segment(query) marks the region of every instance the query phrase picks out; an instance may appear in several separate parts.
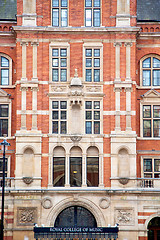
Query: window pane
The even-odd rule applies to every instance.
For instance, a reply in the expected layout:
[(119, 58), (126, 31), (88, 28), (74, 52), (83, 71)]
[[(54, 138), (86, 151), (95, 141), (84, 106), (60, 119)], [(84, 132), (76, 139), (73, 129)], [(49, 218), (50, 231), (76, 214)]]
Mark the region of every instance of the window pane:
[(86, 58), (86, 67), (92, 67), (92, 59), (90, 58)]
[(8, 117), (8, 105), (0, 105), (0, 117)]
[(100, 134), (100, 122), (94, 122), (94, 134)]
[(61, 7), (67, 7), (67, 0), (61, 0)]
[(148, 58), (144, 60), (142, 64), (142, 67), (145, 68), (150, 68), (151, 66), (151, 58)]
[(58, 67), (59, 65), (59, 59), (55, 58), (53, 59), (52, 60), (52, 66), (54, 67)]
[(67, 49), (60, 49), (60, 56), (62, 57), (66, 57), (67, 55)]
[(90, 9), (86, 9), (85, 12), (85, 21), (86, 21), (85, 25), (89, 27), (93, 26), (92, 25), (92, 11)]
[(53, 0), (52, 4), (54, 8), (55, 7), (59, 7), (59, 0)]
[(143, 117), (146, 118), (151, 118), (151, 106), (145, 106), (147, 105), (143, 106)]
[(94, 7), (100, 7), (100, 0), (94, 0)]
[(160, 68), (160, 60), (156, 58), (153, 58), (153, 67), (156, 68)]
[(82, 181), (82, 158), (80, 157), (71, 157), (70, 160), (70, 186), (73, 187), (81, 187)]
[(160, 70), (153, 70), (153, 85), (155, 86), (159, 86), (160, 84)]
[(53, 111), (52, 114), (52, 119), (58, 119), (58, 111)]
[(152, 172), (152, 159), (144, 159), (144, 172)]
[(8, 85), (9, 83), (9, 69), (1, 69), (1, 85)]
[(158, 105), (154, 106), (153, 107), (153, 117), (156, 118), (160, 118), (160, 106)]
[(52, 56), (59, 56), (59, 54), (58, 49), (52, 49)]
[(152, 178), (152, 174), (147, 174), (149, 173), (145, 174), (144, 173), (144, 178)]
[(154, 162), (154, 171), (156, 172), (160, 172), (160, 159), (155, 159)]
[(97, 187), (99, 183), (99, 158), (97, 157), (87, 157), (87, 186), (93, 186)]
[(94, 120), (99, 120), (100, 118), (100, 111), (94, 111)]
[(0, 136), (3, 136), (4, 134), (8, 135), (8, 120), (6, 119), (0, 119)]
[(100, 57), (100, 49), (94, 49), (94, 57)]
[(92, 0), (85, 0), (85, 7), (92, 7)]
[(91, 121), (87, 121), (86, 124), (86, 134), (91, 134), (92, 132), (92, 122)]
[(7, 58), (3, 57), (1, 57), (1, 67), (9, 67), (9, 60)]
[(100, 109), (100, 102), (98, 101), (94, 101), (94, 109)]
[(63, 82), (67, 81), (67, 70), (65, 69), (61, 69), (61, 81)]
[(61, 111), (61, 119), (66, 119), (66, 111)]
[(153, 123), (153, 127), (154, 129), (153, 128), (154, 136), (155, 137), (160, 137), (160, 120), (154, 120)]
[(92, 118), (92, 111), (86, 111), (86, 118), (87, 120), (91, 120)]
[(151, 84), (151, 71), (149, 70), (143, 70), (143, 86), (150, 86)]
[(58, 101), (53, 101), (52, 104), (52, 108), (54, 109), (58, 109)]
[(92, 70), (90, 69), (86, 69), (86, 80), (87, 82), (91, 82), (92, 80)]
[(52, 69), (52, 81), (56, 81), (57, 83), (59, 76), (58, 78), (59, 73), (58, 75), (58, 69)]
[(95, 58), (94, 61), (94, 67), (100, 67), (100, 59), (99, 58)]
[(60, 104), (60, 108), (63, 109), (67, 109), (67, 102), (65, 101), (61, 101)]
[(61, 127), (60, 132), (62, 134), (66, 134), (66, 121), (61, 121), (60, 123)]
[(94, 72), (94, 82), (100, 82), (100, 70), (99, 69), (95, 69)]
[(146, 137), (151, 137), (151, 121), (149, 120), (144, 120), (143, 123), (143, 136)]
[(67, 62), (66, 58), (61, 58), (61, 67), (67, 67)]
[(90, 101), (86, 101), (86, 109), (92, 109), (92, 102)]
[(56, 133), (57, 135), (58, 131), (58, 121), (53, 121), (52, 124), (52, 133)]
[(53, 9), (53, 18), (52, 22), (53, 20), (52, 25), (56, 27), (59, 26), (59, 9)]
[(86, 57), (92, 57), (92, 49), (86, 49)]
[(62, 27), (66, 27), (68, 25), (67, 23), (68, 19), (67, 21), (68, 17), (67, 9), (61, 9), (61, 25)]
[(98, 9), (94, 9), (93, 14), (93, 25), (96, 27), (100, 27), (100, 10)]
[(63, 157), (54, 157), (53, 160), (53, 186), (64, 186), (65, 180), (64, 175), (65, 177), (65, 158)]

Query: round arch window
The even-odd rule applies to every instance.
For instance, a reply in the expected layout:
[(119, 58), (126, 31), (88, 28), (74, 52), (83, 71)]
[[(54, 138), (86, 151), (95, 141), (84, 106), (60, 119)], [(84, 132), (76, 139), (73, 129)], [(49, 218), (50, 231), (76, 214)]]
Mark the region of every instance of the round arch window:
[(55, 222), (54, 228), (55, 227), (97, 227), (97, 224), (95, 219), (92, 213), (85, 208), (80, 206), (73, 206), (65, 209), (59, 214)]
[(154, 218), (149, 222), (148, 227), (148, 240), (159, 240), (160, 238), (160, 217), (156, 217)]

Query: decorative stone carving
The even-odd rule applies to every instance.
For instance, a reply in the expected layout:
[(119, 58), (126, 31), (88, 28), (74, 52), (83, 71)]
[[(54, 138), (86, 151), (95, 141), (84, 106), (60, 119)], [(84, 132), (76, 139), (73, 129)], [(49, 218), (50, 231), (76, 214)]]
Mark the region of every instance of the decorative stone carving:
[(121, 47), (122, 45), (122, 43), (120, 42), (114, 42), (114, 47), (118, 46)]
[(129, 179), (127, 178), (120, 178), (119, 181), (122, 185), (126, 185), (129, 181)]
[(55, 86), (57, 87), (53, 86), (51, 87), (51, 91), (56, 92), (63, 92), (67, 89), (66, 88), (65, 86)]
[(51, 208), (53, 204), (51, 199), (48, 197), (47, 197), (42, 200), (42, 204), (43, 208), (48, 209), (50, 209)]
[(69, 138), (74, 142), (79, 142), (82, 138), (82, 136), (76, 135), (72, 136)]
[(134, 210), (131, 208), (122, 208), (120, 209), (116, 209), (115, 214), (115, 219), (116, 217), (115, 222), (118, 223), (120, 225), (134, 225)]
[(101, 198), (99, 202), (99, 206), (103, 209), (105, 209), (109, 207), (110, 203), (110, 199), (106, 197), (102, 198)]
[(86, 90), (89, 92), (101, 92), (101, 87), (96, 87), (92, 86), (94, 87), (86, 87)]
[(17, 225), (24, 225), (26, 226), (33, 225), (33, 223), (37, 222), (37, 208), (35, 207), (19, 207), (17, 210)]
[(71, 81), (70, 87), (71, 86), (82, 86), (82, 84), (80, 78), (78, 77), (78, 73), (76, 68), (75, 71), (74, 77)]
[(29, 185), (30, 184), (33, 182), (33, 178), (31, 177), (23, 177), (23, 181), (24, 183)]

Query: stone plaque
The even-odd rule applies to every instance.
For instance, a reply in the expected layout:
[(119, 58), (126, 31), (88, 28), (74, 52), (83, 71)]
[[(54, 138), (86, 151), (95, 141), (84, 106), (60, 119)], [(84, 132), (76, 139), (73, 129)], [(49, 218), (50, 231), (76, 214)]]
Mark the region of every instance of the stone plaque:
[(35, 207), (18, 207), (17, 210), (17, 225), (21, 225), (26, 226), (33, 225), (36, 221), (37, 223), (37, 208)]
[(115, 223), (118, 223), (120, 225), (134, 225), (134, 212), (133, 208), (119, 208), (117, 209), (116, 207), (115, 212)]

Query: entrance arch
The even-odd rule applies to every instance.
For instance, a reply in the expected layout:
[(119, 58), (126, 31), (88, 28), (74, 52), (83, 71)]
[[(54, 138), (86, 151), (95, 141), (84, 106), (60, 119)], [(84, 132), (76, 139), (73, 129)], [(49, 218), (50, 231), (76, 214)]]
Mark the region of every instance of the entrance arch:
[(85, 208), (80, 206), (75, 206), (77, 205), (66, 208), (62, 211), (60, 213), (57, 217), (55, 222), (54, 227), (97, 227), (97, 223), (95, 218), (92, 213)]
[(148, 232), (148, 240), (159, 240), (160, 238), (160, 217), (157, 217), (153, 218), (148, 224), (148, 228), (147, 226)]

